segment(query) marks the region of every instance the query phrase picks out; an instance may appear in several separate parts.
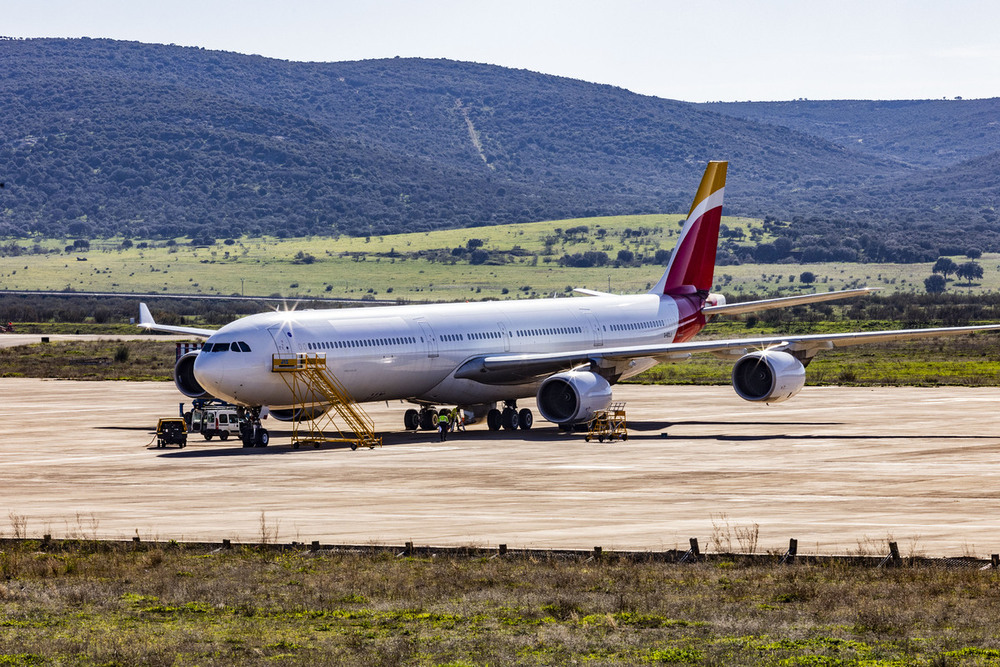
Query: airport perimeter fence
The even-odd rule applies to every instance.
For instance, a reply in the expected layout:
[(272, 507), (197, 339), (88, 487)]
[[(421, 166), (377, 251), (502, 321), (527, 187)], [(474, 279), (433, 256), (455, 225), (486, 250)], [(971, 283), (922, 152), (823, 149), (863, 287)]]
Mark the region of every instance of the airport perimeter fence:
[(689, 549), (673, 549), (661, 551), (605, 550), (599, 546), (588, 549), (509, 548), (504, 543), (494, 547), (464, 546), (423, 546), (408, 542), (401, 546), (372, 544), (358, 545), (293, 542), (236, 542), (225, 538), (221, 542), (151, 541), (134, 537), (130, 540), (112, 540), (77, 538), (55, 539), (46, 534), (42, 539), (14, 538), (0, 538), (0, 552), (15, 549), (44, 552), (90, 552), (176, 550), (200, 554), (217, 553), (240, 549), (262, 552), (293, 552), (317, 556), (329, 555), (392, 556), (400, 558), (460, 558), (479, 559), (504, 558), (537, 561), (572, 561), (629, 562), (679, 564), (729, 564), (735, 566), (787, 566), (795, 564), (881, 568), (905, 567), (974, 568), (985, 570), (1000, 570), (1000, 554), (992, 554), (988, 560), (972, 556), (945, 557), (901, 556), (895, 542), (888, 542), (886, 554), (865, 553), (837, 555), (797, 554), (797, 540), (791, 539), (786, 552), (743, 553), (721, 552), (701, 552), (697, 538), (691, 538)]

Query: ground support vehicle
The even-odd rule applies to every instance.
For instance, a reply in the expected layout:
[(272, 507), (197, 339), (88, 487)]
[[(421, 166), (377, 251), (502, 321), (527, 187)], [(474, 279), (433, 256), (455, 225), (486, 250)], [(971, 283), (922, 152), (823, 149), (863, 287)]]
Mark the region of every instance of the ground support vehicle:
[(224, 441), (232, 435), (240, 438), (241, 434), (239, 411), (236, 406), (220, 401), (209, 401), (197, 399), (193, 402), (193, 409), (185, 415), (191, 433), (199, 433), (208, 441), (217, 436)]
[(181, 448), (185, 447), (187, 442), (187, 425), (184, 419), (179, 417), (161, 418), (158, 422), (156, 432), (156, 448), (163, 448), (172, 444), (176, 444)]
[(620, 437), (624, 442), (628, 439), (626, 415), (624, 408), (625, 402), (616, 402), (611, 404), (607, 410), (598, 411), (590, 424), (586, 438), (587, 443), (595, 436), (601, 443), (606, 439), (610, 441)]

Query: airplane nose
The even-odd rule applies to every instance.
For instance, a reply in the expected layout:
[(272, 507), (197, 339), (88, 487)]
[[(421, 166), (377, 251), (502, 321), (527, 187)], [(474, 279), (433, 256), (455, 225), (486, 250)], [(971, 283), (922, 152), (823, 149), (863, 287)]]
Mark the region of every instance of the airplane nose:
[(215, 396), (220, 396), (225, 373), (225, 365), (219, 362), (218, 356), (211, 352), (206, 352), (202, 351), (195, 360), (193, 367), (193, 371), (195, 378), (204, 389)]

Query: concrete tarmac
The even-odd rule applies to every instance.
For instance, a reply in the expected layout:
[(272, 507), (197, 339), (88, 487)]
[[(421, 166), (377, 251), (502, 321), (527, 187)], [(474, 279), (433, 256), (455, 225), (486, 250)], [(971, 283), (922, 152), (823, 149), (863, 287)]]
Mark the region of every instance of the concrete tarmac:
[(615, 398), (626, 401), (630, 425), (628, 442), (585, 442), (582, 434), (564, 434), (537, 416), (533, 431), (493, 434), (479, 424), (440, 443), (436, 432), (403, 432), (401, 403), (365, 405), (386, 440), (382, 449), (353, 451), (340, 445), (292, 450), (288, 425), (270, 420), (271, 446), (244, 450), (238, 441), (191, 439), (186, 449), (151, 447), (157, 417), (176, 415), (182, 397), (170, 383), (98, 382), (2, 379), (0, 411), (0, 533), (8, 537), (23, 519), (30, 536), (166, 539), (345, 543), (494, 546), (660, 550), (687, 547), (689, 537), (698, 537), (703, 551), (748, 550), (757, 530), (756, 550), (784, 551), (790, 537), (799, 539), (799, 553), (885, 553), (887, 540), (897, 540), (904, 555), (987, 555), (1000, 551), (1000, 427), (994, 421), (1000, 390), (992, 388), (807, 388), (786, 404), (768, 406), (745, 403), (728, 387), (615, 387)]

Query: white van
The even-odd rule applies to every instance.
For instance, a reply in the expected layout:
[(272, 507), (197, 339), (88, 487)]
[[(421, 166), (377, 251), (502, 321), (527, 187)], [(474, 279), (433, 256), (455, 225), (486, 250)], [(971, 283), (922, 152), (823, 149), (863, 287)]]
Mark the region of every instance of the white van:
[(207, 405), (203, 407), (193, 409), (190, 413), (190, 422), (189, 429), (190, 433), (201, 433), (205, 440), (210, 440), (217, 435), (224, 442), (231, 435), (240, 438), (239, 418), (236, 409), (229, 405)]

